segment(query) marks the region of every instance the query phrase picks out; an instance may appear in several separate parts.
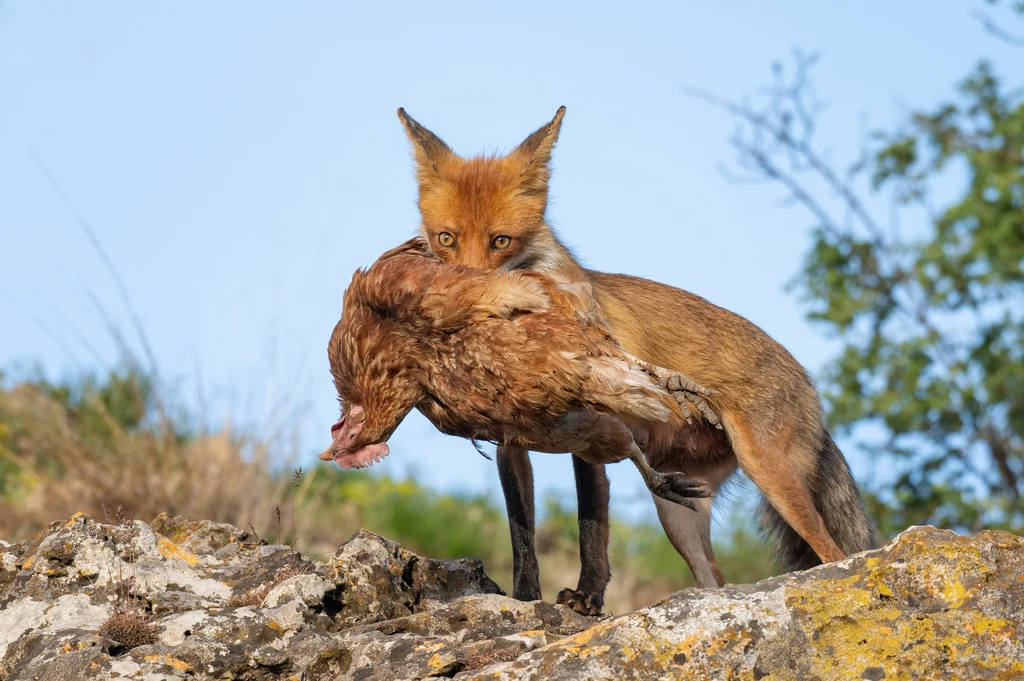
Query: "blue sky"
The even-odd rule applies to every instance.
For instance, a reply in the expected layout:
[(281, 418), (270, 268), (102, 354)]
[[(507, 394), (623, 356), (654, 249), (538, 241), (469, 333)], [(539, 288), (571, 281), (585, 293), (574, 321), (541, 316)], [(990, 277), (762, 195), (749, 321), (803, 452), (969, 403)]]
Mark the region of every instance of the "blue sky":
[[(826, 364), (837, 346), (803, 319), (803, 308), (783, 286), (797, 271), (807, 244), (808, 216), (782, 204), (776, 187), (731, 185), (716, 168), (733, 157), (725, 140), (734, 125), (723, 113), (683, 94), (686, 85), (738, 98), (769, 82), (769, 64), (799, 47), (823, 57), (813, 76), (828, 107), (819, 134), (835, 161), (850, 159), (862, 128), (891, 126), (910, 110), (945, 98), (981, 55), (992, 58), (1001, 72), (1020, 81), (1021, 56), (988, 37), (971, 17), (975, 2), (900, 2), (583, 3), (121, 2), (91, 3), (3, 0), (0, 9), (0, 367), (39, 366), (55, 377), (116, 362), (117, 348), (86, 291), (92, 291), (130, 339), (128, 315), (103, 265), (28, 153), (35, 150), (94, 229), (124, 279), (159, 362), (162, 379), (186, 404), (206, 403), (210, 420), (296, 433), (300, 463), (313, 464), (337, 412), (325, 349), (351, 272), (415, 232), (418, 221), (411, 158), (395, 109), (401, 105), (463, 155), (508, 150), (565, 105), (569, 108), (554, 157), (550, 219), (586, 265), (635, 274), (689, 289), (758, 323), (815, 373)], [(401, 427), (381, 470), (401, 477), (411, 472), (440, 489), (475, 490), (501, 501), (496, 471), (468, 443), (443, 437), (416, 414)], [(651, 516), (653, 507), (628, 463), (610, 467), (614, 508), (622, 514)], [(569, 457), (535, 454), (538, 492), (572, 496)], [(852, 455), (855, 473), (866, 476), (871, 462)], [(72, 336), (73, 327), (96, 351)]]

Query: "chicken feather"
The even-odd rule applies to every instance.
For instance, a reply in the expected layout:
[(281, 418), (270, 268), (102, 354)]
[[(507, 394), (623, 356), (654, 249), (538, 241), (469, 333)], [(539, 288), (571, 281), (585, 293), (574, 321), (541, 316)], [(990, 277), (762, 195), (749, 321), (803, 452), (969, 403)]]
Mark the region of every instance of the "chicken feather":
[(344, 297), (343, 312), (328, 344), (331, 369), (343, 408), (342, 417), (332, 430), (334, 442), (320, 457), (348, 467), (366, 466), (388, 454), (386, 440), (411, 409), (418, 408), (440, 431), (472, 440), (514, 445), (537, 451), (574, 453), (597, 464), (632, 458), (652, 490), (682, 504), (691, 496), (704, 496), (691, 482), (654, 472), (641, 454), (642, 444), (658, 438), (666, 439), (692, 419), (687, 403), (692, 403), (706, 422), (717, 425), (717, 415), (706, 399), (712, 392), (677, 373), (650, 365), (627, 354), (616, 343), (588, 284), (565, 284), (531, 271), (486, 272), (440, 262), (418, 237), (382, 255), (369, 269), (356, 271)]

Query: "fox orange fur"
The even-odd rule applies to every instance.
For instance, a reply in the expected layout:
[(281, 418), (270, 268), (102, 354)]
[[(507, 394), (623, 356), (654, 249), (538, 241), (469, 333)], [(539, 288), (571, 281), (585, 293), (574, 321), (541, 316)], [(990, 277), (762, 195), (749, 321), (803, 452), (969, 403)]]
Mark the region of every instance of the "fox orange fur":
[[(441, 260), (487, 270), (533, 270), (565, 282), (582, 282), (590, 285), (617, 341), (626, 351), (648, 362), (680, 372), (715, 391), (714, 405), (722, 417), (724, 433), (699, 424), (681, 430), (671, 450), (650, 453), (649, 462), (660, 471), (678, 471), (704, 480), (715, 490), (740, 467), (763, 492), (762, 528), (775, 539), (781, 563), (788, 571), (835, 560), (874, 546), (874, 535), (847, 463), (826, 429), (820, 399), (806, 371), (784, 348), (751, 322), (688, 292), (637, 277), (597, 272), (583, 268), (556, 236), (546, 220), (550, 160), (565, 111), (563, 106), (553, 119), (504, 157), (460, 158), (438, 137), (398, 109), (414, 150), (422, 221), (420, 232)], [(579, 505), (581, 572), (578, 588), (562, 590), (557, 600), (583, 612), (599, 612), (608, 580), (608, 481), (602, 468), (577, 457), (573, 459)], [(523, 599), (540, 598), (534, 539), (532, 473), (526, 450), (504, 446), (498, 450), (498, 464), (510, 519), (514, 558), (514, 596)], [(700, 587), (724, 584), (710, 544), (710, 500), (700, 500), (700, 514), (686, 513), (655, 498), (659, 517), (670, 539), (688, 563)]]
[(386, 442), (396, 427), (415, 406), (444, 433), (555, 453), (573, 451), (597, 465), (631, 459), (654, 494), (697, 510), (690, 498), (707, 496), (682, 475), (655, 473), (641, 451), (659, 451), (690, 418), (687, 402), (693, 402), (703, 416), (718, 421), (704, 397), (712, 393), (681, 375), (649, 365), (626, 354), (615, 344), (586, 284), (560, 284), (535, 272), (486, 272), (440, 262), (420, 237), (384, 254), (367, 271), (357, 271), (344, 297), (343, 314), (333, 333), (328, 348), (331, 369), (344, 413), (332, 429), (333, 443), (320, 457), (350, 468), (370, 465), (389, 453)]

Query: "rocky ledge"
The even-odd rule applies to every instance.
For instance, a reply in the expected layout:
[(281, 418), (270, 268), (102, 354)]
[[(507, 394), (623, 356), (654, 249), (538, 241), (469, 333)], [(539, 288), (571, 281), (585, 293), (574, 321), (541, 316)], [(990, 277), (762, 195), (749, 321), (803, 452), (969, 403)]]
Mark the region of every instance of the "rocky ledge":
[(585, 618), (562, 606), (506, 598), (475, 559), (444, 561), (420, 557), (366, 530), (356, 534), (326, 562), (313, 563), (287, 546), (267, 545), (250, 533), (227, 525), (160, 516), (150, 525), (138, 521), (103, 524), (78, 514), (43, 531), (36, 540), (0, 546), (0, 681), (106, 679), (413, 679), (443, 677), (466, 679), (1014, 679), (1024, 677), (1024, 539), (1002, 532), (984, 532), (970, 539), (927, 527), (909, 529), (884, 548), (834, 564), (742, 586), (680, 592), (649, 608), (614, 618)]

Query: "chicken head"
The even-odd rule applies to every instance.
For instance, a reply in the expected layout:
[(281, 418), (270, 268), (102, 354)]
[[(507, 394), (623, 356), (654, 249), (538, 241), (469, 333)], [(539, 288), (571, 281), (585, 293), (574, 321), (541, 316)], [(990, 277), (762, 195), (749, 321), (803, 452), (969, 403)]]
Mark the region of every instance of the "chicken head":
[(361, 405), (352, 405), (331, 428), (332, 444), (318, 457), (322, 460), (327, 461), (333, 460), (345, 469), (363, 468), (378, 462), (389, 454), (389, 448), (385, 441), (363, 445), (359, 441), (366, 419), (366, 412)]

